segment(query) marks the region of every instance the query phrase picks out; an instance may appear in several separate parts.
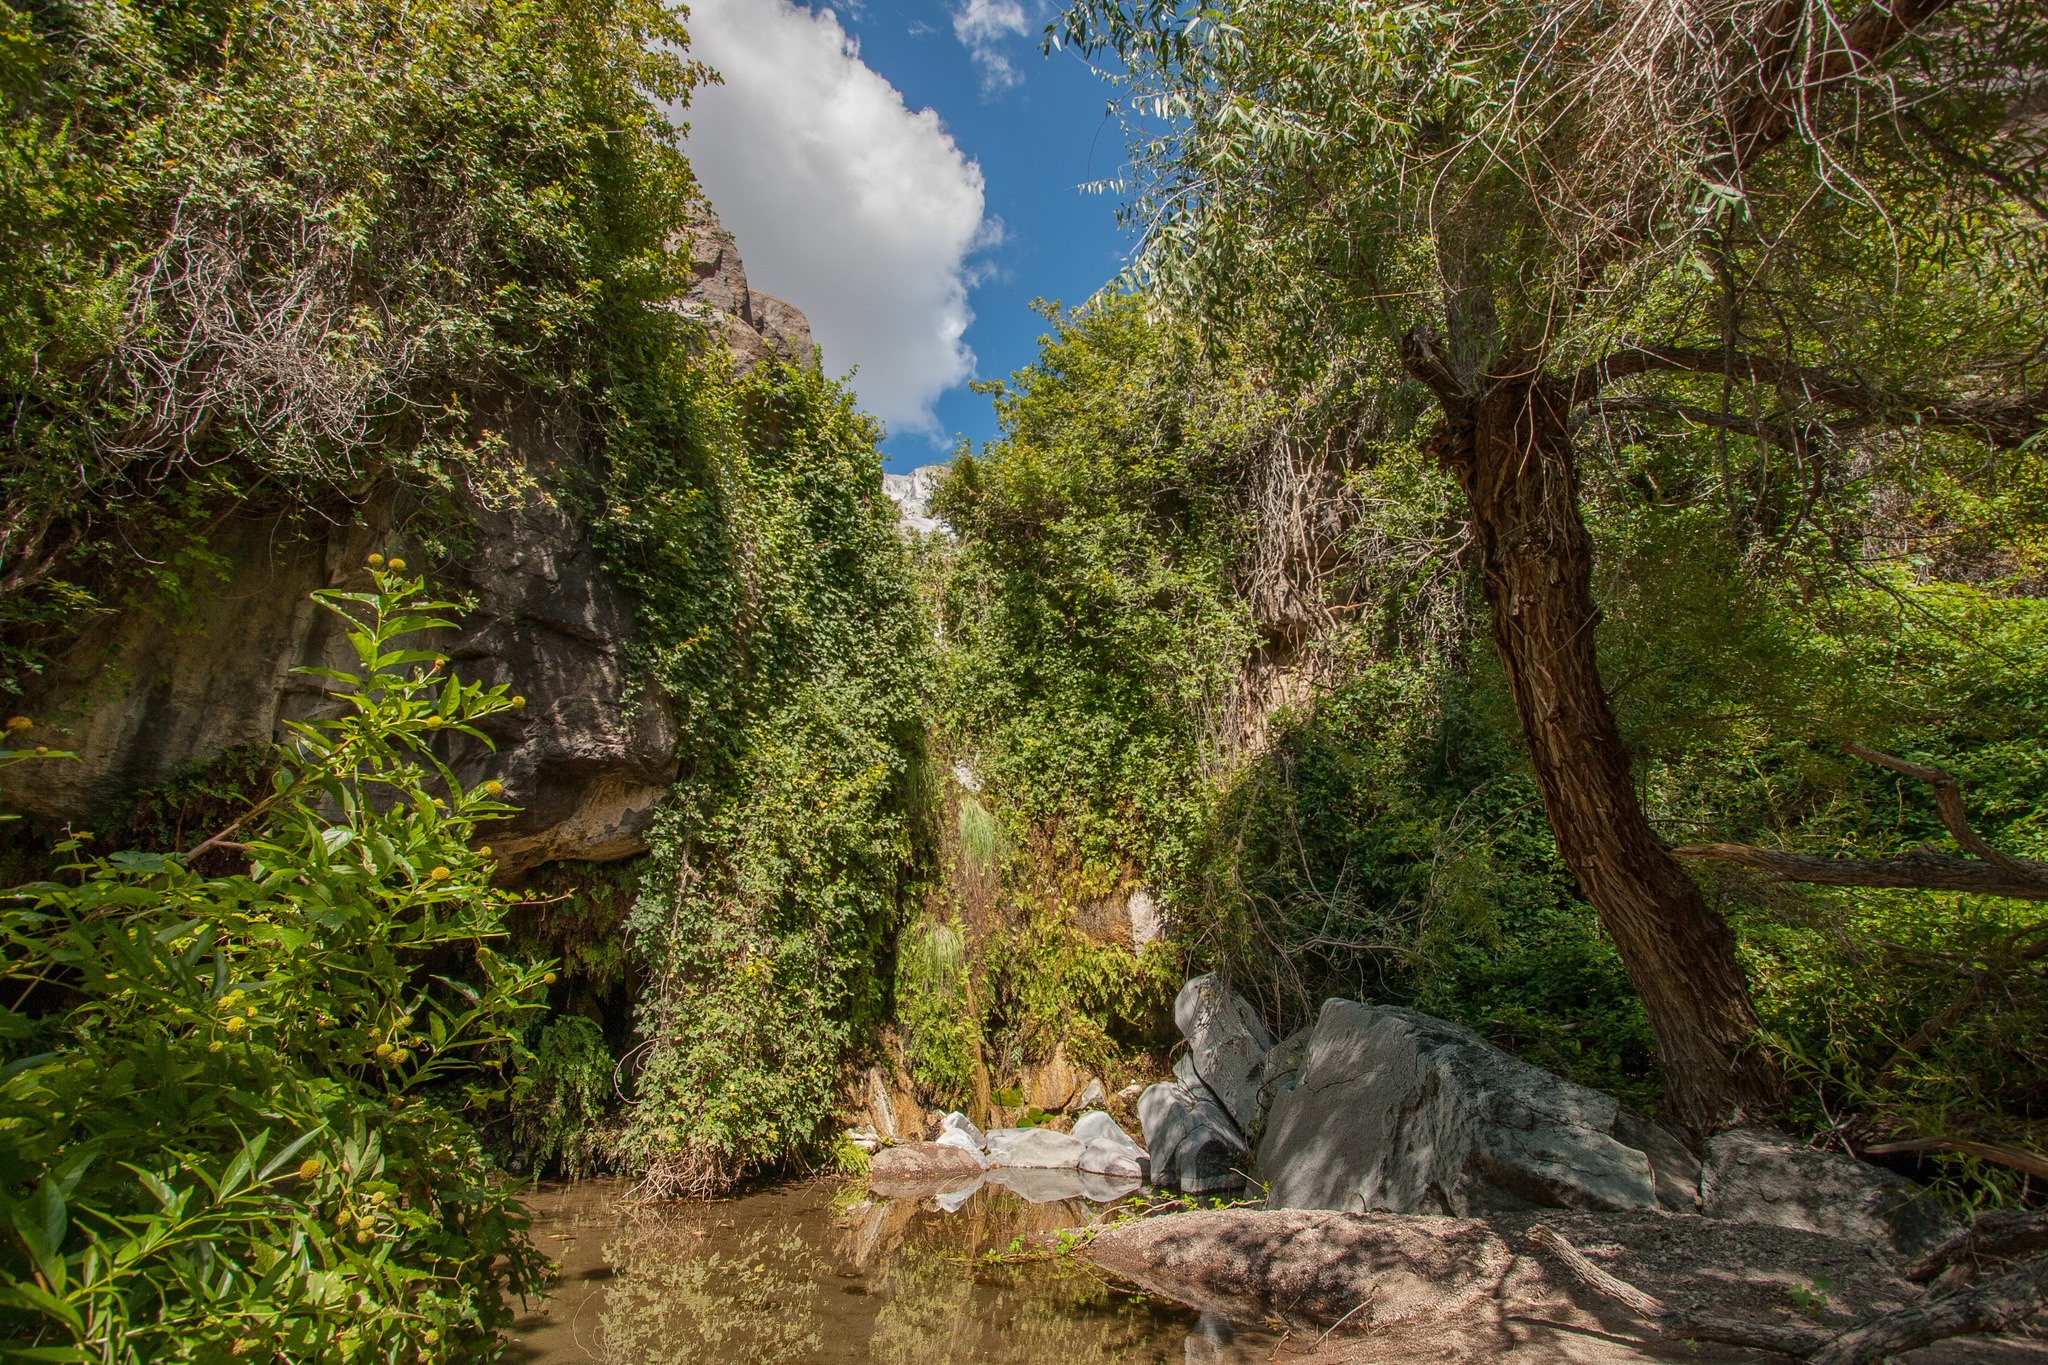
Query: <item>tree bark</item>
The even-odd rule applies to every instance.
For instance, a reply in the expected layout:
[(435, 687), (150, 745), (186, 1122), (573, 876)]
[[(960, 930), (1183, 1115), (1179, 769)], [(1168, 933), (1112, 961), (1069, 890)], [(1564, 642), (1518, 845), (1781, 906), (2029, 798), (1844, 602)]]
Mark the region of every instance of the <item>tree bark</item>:
[[(1623, 742), (1597, 667), (1591, 543), (1580, 511), (1573, 445), (1567, 425), (1571, 386), (1511, 357), (1477, 394), (1464, 398), (1434, 382), (1446, 417), (1432, 439), (1435, 457), (1457, 479), (1467, 499), (1492, 629), (1558, 848), (1615, 943), (1655, 1031), (1666, 1080), (1668, 1118), (1698, 1136), (1775, 1108), (1780, 1088), (1775, 1068), (1757, 1042), (1758, 1023), (1731, 933), (1651, 828), (1638, 802)], [(1411, 368), (1428, 381), (1448, 378), (1441, 368), (1429, 376), (1411, 355)]]

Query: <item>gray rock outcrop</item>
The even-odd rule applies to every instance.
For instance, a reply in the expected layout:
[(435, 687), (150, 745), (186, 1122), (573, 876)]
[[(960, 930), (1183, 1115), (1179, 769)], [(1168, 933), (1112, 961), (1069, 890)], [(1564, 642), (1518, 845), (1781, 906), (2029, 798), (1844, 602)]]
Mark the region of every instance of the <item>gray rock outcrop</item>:
[(1218, 1101), (1241, 1133), (1253, 1129), (1261, 1115), (1265, 1057), (1275, 1042), (1253, 1008), (1212, 973), (1188, 980), (1177, 996), (1174, 1009), (1175, 1024), (1188, 1043), (1186, 1057), (1200, 1081)]
[[(472, 600), (456, 631), (430, 641), (463, 679), (505, 684), (528, 705), (483, 723), (496, 751), (457, 736), (444, 739), (442, 757), (466, 784), (496, 778), (520, 813), (483, 831), (506, 878), (551, 859), (610, 861), (645, 852), (644, 834), (677, 772), (678, 727), (667, 701), (644, 686), (630, 660), (636, 637), (632, 601), (606, 574), (582, 524), (547, 491), (552, 477), (584, 460), (586, 441), (572, 415), (527, 401), (477, 399), (472, 408), (478, 428), (502, 439), (524, 472), (524, 487), (504, 499), (469, 497), (461, 510), (473, 524), (460, 551), (434, 567), (437, 593)], [(78, 761), (20, 766), (0, 778), (0, 806), (48, 820), (116, 821), (135, 794), (235, 749), (274, 741), (284, 722), (318, 717), (330, 706), (324, 682), (295, 673), (301, 667), (351, 668), (355, 662), (340, 626), (308, 598), (315, 588), (367, 588), (364, 558), (373, 550), (425, 568), (430, 560), (404, 531), (414, 509), (388, 490), (325, 521), (239, 513), (212, 530), (208, 542), (226, 577), (198, 593), (182, 618), (129, 609), (90, 621), (13, 706), (38, 721), (28, 740), (77, 753)], [(680, 310), (706, 318), (743, 368), (772, 353), (815, 366), (808, 326), (798, 309), (749, 288), (730, 235), (712, 220), (689, 239), (695, 282)]]
[(773, 357), (814, 370), (818, 368), (817, 350), (805, 315), (793, 305), (750, 287), (734, 238), (708, 211), (703, 221), (693, 226), (688, 237), (693, 282), (679, 310), (704, 322), (713, 335), (732, 355), (736, 368), (743, 373)]
[(1412, 1011), (1333, 1000), (1326, 1003), (1305, 1048), (1296, 1086), (1275, 1095), (1258, 1155), (1271, 1207), (1464, 1216), (1490, 1209), (1541, 1206), (1618, 1210), (1657, 1207), (1655, 1176), (1648, 1155), (1611, 1135), (1621, 1109), (1614, 1098), (1522, 1063), (1462, 1027)]
[(1845, 1156), (1815, 1151), (1785, 1135), (1746, 1127), (1723, 1132), (1708, 1143), (1701, 1184), (1703, 1213), (1711, 1218), (1819, 1233), (1853, 1241), (1886, 1243), (1908, 1258), (1938, 1243), (1958, 1226), (1936, 1201), (1911, 1182), (1891, 1172)]
[(1204, 1088), (1179, 1081), (1149, 1086), (1137, 1100), (1140, 1122), (1150, 1154), (1150, 1178), (1153, 1184), (1176, 1187), (1190, 1194), (1215, 1193), (1241, 1188), (1250, 1162), (1250, 1149), (1222, 1106)]
[[(284, 723), (327, 713), (327, 683), (293, 672), (309, 666), (354, 670), (356, 662), (339, 621), (308, 598), (316, 587), (368, 588), (364, 557), (373, 550), (423, 560), (401, 531), (405, 509), (381, 496), (353, 524), (315, 525), (254, 517), (231, 518), (213, 535), (212, 548), (226, 566), (226, 580), (197, 598), (185, 620), (130, 610), (93, 621), (57, 656), (23, 703), (39, 723), (35, 741), (75, 751), (79, 761), (18, 767), (5, 780), (0, 797), (12, 810), (49, 819), (100, 820), (138, 792), (233, 749), (272, 741)], [(454, 631), (428, 641), (463, 679), (505, 684), (528, 704), (482, 722), (497, 750), (452, 735), (442, 754), (462, 781), (501, 780), (519, 815), (484, 832), (508, 875), (552, 859), (612, 860), (644, 851), (643, 834), (676, 773), (677, 729), (666, 701), (641, 687), (628, 657), (635, 635), (632, 605), (609, 579), (577, 521), (536, 488), (506, 507), (475, 504), (472, 547), (435, 579), (438, 591), (474, 600)], [(573, 457), (575, 434), (540, 413), (511, 411), (485, 416), (536, 473)]]

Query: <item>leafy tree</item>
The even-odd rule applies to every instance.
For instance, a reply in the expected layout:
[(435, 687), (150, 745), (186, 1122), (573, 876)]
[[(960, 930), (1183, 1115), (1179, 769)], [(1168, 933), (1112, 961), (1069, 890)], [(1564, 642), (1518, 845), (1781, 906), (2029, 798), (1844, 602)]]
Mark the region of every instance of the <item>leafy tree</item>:
[[(1462, 490), (1496, 645), (1557, 845), (1618, 947), (1657, 1031), (1674, 1118), (1702, 1130), (1775, 1105), (1780, 1095), (1729, 931), (1647, 821), (1598, 659), (1593, 546), (1582, 511), (1576, 427), (1586, 414), (1617, 410), (1706, 425), (1790, 455), (1805, 477), (1795, 507), (1826, 493), (1812, 449), (1957, 438), (2004, 450), (2032, 440), (2048, 403), (2025, 369), (2039, 345), (2039, 309), (2000, 308), (1996, 293), (1965, 312), (1998, 320), (1959, 348), (1939, 299), (2000, 261), (2038, 280), (2040, 130), (2021, 113), (2042, 86), (2044, 21), (2037, 7), (2010, 1), (1899, 0), (1840, 15), (1824, 0), (1794, 3), (1549, 0), (1464, 7), (1259, 0), (1196, 6), (1172, 0), (1079, 0), (1057, 36), (1125, 63), (1136, 107), (1164, 121), (1148, 131), (1134, 213), (1146, 232), (1142, 266), (1161, 297), (1239, 333), (1250, 319), (1287, 319), (1310, 366), (1322, 337), (1375, 339), (1438, 411), (1426, 449)], [(1733, 459), (1722, 460), (1731, 534), (1753, 534), (1767, 519), (1738, 515)], [(1891, 264), (1892, 293), (1873, 298), (1871, 268)], [(1770, 325), (1744, 328), (1744, 298)]]

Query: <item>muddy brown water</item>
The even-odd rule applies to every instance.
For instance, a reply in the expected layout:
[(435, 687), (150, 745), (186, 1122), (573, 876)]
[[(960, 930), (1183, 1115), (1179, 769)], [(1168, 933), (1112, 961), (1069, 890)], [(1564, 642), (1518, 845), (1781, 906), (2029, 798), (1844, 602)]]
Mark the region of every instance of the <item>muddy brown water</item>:
[(1267, 1361), (1274, 1338), (1113, 1286), (1074, 1260), (991, 1265), (978, 1258), (1060, 1228), (1084, 1226), (1103, 1206), (1080, 1198), (1033, 1203), (1007, 1187), (983, 1186), (952, 1212), (932, 1198), (887, 1200), (835, 1180), (786, 1185), (725, 1201), (640, 1205), (621, 1182), (595, 1181), (539, 1188), (528, 1199), (536, 1242), (559, 1263), (560, 1282), (544, 1303), (529, 1303), (515, 1324), (509, 1360), (525, 1365), (831, 1365), (1104, 1365), (1108, 1362), (1241, 1365)]

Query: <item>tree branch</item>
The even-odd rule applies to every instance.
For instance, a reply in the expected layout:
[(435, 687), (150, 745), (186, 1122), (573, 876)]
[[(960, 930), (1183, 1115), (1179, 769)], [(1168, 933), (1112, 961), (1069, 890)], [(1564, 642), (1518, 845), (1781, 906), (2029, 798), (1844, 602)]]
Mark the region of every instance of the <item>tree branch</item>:
[(1842, 747), (1853, 756), (1933, 785), (1941, 822), (1958, 844), (1978, 856), (1971, 859), (1945, 854), (1924, 845), (1905, 854), (1879, 859), (1831, 858), (1735, 844), (1692, 845), (1672, 850), (1676, 857), (1733, 862), (1773, 874), (1777, 879), (1827, 885), (1947, 890), (2031, 900), (2048, 900), (2048, 864), (2012, 857), (1991, 847), (1971, 828), (1962, 804), (1960, 785), (1948, 772), (1850, 743)]
[(1786, 425), (1771, 421), (1746, 418), (1669, 400), (1638, 397), (1596, 399), (1585, 405), (1589, 413), (1623, 412), (1677, 417), (1692, 423), (1714, 429), (1734, 432), (1763, 440), (1788, 451), (1800, 450), (1812, 442), (1802, 442), (1801, 433)]
[[(1631, 345), (1579, 370), (1571, 384), (1572, 405), (1592, 404), (1607, 385), (1644, 373), (1679, 373), (1726, 376), (1797, 394), (1803, 401), (1893, 425), (1973, 430), (1999, 449), (2013, 449), (2041, 430), (2041, 422), (2048, 417), (2048, 385), (2028, 394), (1958, 398), (1926, 395), (1890, 395), (1861, 380), (1765, 356), (1703, 347)], [(1689, 409), (1682, 415), (1710, 426), (1726, 425), (1717, 413), (1709, 420), (1704, 409)], [(1661, 400), (1628, 399), (1604, 401), (1642, 403)]]

